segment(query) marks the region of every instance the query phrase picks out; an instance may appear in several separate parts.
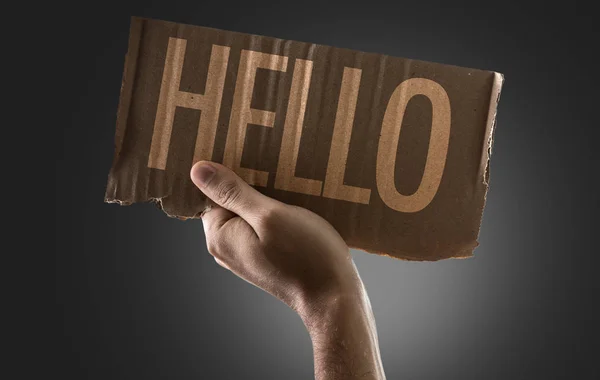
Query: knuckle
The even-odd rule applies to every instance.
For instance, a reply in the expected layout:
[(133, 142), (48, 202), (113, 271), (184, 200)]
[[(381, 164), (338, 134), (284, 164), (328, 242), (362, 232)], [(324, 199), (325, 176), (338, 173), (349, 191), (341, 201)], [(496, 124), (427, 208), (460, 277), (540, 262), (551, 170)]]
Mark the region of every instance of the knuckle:
[(277, 226), (282, 220), (282, 210), (277, 207), (270, 207), (263, 209), (259, 216), (259, 222), (262, 227), (268, 230), (273, 228)]
[(215, 257), (220, 257), (223, 253), (223, 245), (221, 239), (220, 239), (212, 237), (211, 238), (207, 238), (207, 249), (210, 254)]
[(216, 193), (217, 197), (223, 205), (227, 206), (235, 203), (239, 199), (241, 191), (238, 185), (235, 180), (226, 180), (222, 182), (217, 186)]

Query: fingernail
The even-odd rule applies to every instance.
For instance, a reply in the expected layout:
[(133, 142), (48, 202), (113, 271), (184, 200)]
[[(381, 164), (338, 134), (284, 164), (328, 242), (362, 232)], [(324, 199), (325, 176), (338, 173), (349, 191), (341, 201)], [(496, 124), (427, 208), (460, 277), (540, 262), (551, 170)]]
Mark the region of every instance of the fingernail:
[(199, 186), (203, 187), (207, 186), (213, 177), (216, 172), (215, 168), (208, 164), (201, 164), (194, 166), (192, 173), (192, 179), (195, 184)]

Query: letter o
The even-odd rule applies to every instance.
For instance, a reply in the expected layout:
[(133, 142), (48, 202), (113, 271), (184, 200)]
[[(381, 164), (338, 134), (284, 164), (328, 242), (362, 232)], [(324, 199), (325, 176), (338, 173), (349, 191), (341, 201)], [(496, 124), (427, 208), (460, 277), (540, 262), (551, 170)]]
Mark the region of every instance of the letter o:
[[(432, 80), (421, 78), (412, 78), (401, 83), (394, 91), (389, 102), (383, 119), (378, 148), (376, 174), (377, 187), (381, 198), (388, 207), (401, 212), (412, 213), (420, 211), (432, 201), (439, 187), (446, 162), (449, 139), (451, 112), (450, 102), (447, 94), (443, 87)], [(432, 121), (428, 152), (424, 172), (419, 186), (416, 192), (411, 195), (403, 195), (398, 192), (395, 185), (395, 177), (396, 155), (403, 118), (409, 100), (416, 95), (426, 95), (432, 103)]]

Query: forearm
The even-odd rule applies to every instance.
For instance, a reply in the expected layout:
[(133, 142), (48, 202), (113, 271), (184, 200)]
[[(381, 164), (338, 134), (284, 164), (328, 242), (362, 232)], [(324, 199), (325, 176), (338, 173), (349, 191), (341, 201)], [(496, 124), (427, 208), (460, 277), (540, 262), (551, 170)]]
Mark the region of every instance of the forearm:
[(380, 356), (376, 328), (371, 306), (361, 282), (359, 291), (337, 295), (333, 295), (322, 301), (320, 306), (308, 316), (302, 317), (308, 329), (313, 345), (315, 377), (319, 380), (374, 379), (380, 380), (385, 378)]

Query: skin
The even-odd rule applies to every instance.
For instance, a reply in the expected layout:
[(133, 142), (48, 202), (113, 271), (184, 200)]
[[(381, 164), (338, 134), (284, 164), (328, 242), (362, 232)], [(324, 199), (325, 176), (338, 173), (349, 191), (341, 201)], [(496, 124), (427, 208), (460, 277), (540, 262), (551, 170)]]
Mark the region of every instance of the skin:
[(202, 161), (194, 165), (191, 171), (192, 182), (211, 200), (211, 208), (202, 217), (208, 250), (217, 263), (248, 282), (266, 291), (282, 301), (299, 314), (309, 333), (313, 347), (315, 378), (320, 380), (363, 379), (385, 379), (379, 351), (375, 322), (367, 293), (349, 253), (349, 248), (334, 228), (322, 218), (306, 209), (286, 204), (265, 196), (250, 186), (229, 169), (217, 163)]

